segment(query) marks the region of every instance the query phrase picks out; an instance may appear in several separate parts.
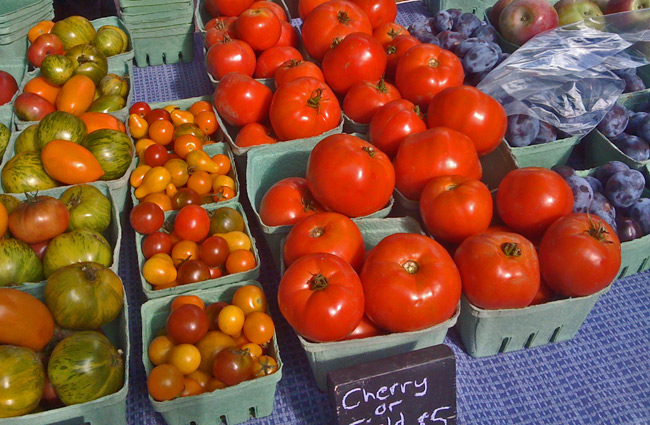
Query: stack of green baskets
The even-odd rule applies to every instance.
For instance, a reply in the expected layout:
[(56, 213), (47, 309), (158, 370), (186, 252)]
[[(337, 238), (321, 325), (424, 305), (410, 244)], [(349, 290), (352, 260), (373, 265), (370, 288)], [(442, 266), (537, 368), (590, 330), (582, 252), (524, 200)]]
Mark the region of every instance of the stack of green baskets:
[(193, 61), (193, 42), (194, 26), (193, 22), (194, 4), (192, 0), (119, 0), (121, 16), (130, 32), (135, 52), (135, 62), (138, 67), (142, 67)]
[(27, 38), (28, 31), (37, 23), (44, 20), (53, 20), (54, 14), (52, 0), (2, 0), (0, 3), (0, 57), (25, 57), (28, 45)]

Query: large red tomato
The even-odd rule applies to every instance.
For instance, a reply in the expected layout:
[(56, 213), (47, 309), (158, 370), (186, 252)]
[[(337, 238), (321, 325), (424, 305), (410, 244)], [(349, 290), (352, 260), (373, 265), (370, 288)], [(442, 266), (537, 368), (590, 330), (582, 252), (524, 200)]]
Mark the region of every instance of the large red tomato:
[(262, 198), (259, 209), (259, 214), (262, 222), (268, 226), (294, 225), (303, 218), (316, 213), (324, 211), (320, 205), (314, 200), (308, 188), (306, 179), (298, 177), (289, 177), (279, 181), (269, 188)]
[(378, 81), (363, 81), (356, 84), (351, 87), (346, 94), (343, 101), (343, 110), (347, 117), (358, 123), (369, 124), (373, 116), (381, 107), (391, 101), (401, 99), (399, 91), (392, 84), (385, 82), (383, 79)]
[(396, 177), (396, 187), (403, 195), (412, 200), (419, 200), (423, 188), (431, 178), (444, 175), (461, 175), (478, 181), (482, 175), (482, 167), (472, 141), (463, 134), (447, 128), (434, 128), (406, 137), (401, 143), (394, 161)]
[(236, 30), (238, 38), (247, 43), (256, 51), (263, 51), (275, 45), (279, 39), (281, 34), (282, 28), (280, 19), (269, 8), (258, 8), (256, 9), (246, 9), (238, 18), (236, 24)]
[(279, 4), (272, 1), (266, 0), (259, 0), (261, 1), (256, 1), (252, 4), (251, 4), (249, 8), (254, 9), (263, 7), (267, 8), (273, 12), (277, 16), (279, 20), (284, 22), (288, 22), (288, 18), (286, 13), (283, 7)]
[(400, 59), (396, 69), (395, 82), (402, 96), (423, 108), (427, 107), (435, 95), (446, 88), (451, 87), (462, 86), (464, 79), (464, 71), (459, 58), (453, 53), (432, 44), (420, 44), (410, 48)]
[(250, 7), (254, 0), (205, 0), (205, 6), (207, 11), (214, 17), (219, 15), (230, 16), (239, 16), (244, 11)]
[(303, 58), (300, 52), (293, 47), (287, 46), (281, 47), (271, 47), (260, 54), (257, 60), (255, 73), (254, 74), (255, 78), (273, 78), (276, 70), (284, 63), (291, 60), (298, 61), (302, 60)]
[(597, 292), (609, 285), (617, 276), (621, 263), (621, 253), (620, 242), (616, 233), (606, 222), (596, 215), (589, 215), (581, 213), (573, 213), (557, 220), (548, 229), (542, 239), (539, 250), (540, 269), (544, 280), (552, 290), (560, 294), (572, 297), (589, 295)]
[(315, 146), (310, 155), (307, 166), (306, 177), (310, 189), (315, 199), (327, 209), (352, 217), (358, 217), (371, 214), (385, 207), (391, 198), (395, 183), (395, 172), (389, 158), (374, 146), (355, 136), (344, 134), (336, 134), (323, 139)]
[(304, 218), (292, 227), (286, 239), (283, 250), (283, 257), (287, 267), (304, 255), (312, 253), (325, 252), (336, 255), (348, 262), (356, 270), (360, 270), (364, 258), (365, 250), (363, 237), (357, 225), (349, 218), (341, 214), (329, 212), (321, 212)]
[(396, 155), (400, 144), (408, 135), (422, 132), (426, 130), (426, 125), (422, 117), (419, 112), (419, 108), (409, 101), (404, 99), (389, 102), (376, 111), (371, 120), (368, 134), (370, 143), (376, 146), (382, 151), (392, 158)]
[(461, 295), (461, 281), (458, 270), (451, 257), (443, 247), (431, 238), (419, 234), (397, 233), (385, 238), (371, 250), (364, 264), (360, 275), (366, 297), (365, 310), (367, 317), (380, 328), (393, 332), (415, 331), (433, 326), (447, 320), (454, 314)]
[(367, 14), (373, 29), (377, 28), (383, 24), (393, 22), (397, 15), (397, 6), (395, 0), (351, 0), (356, 4)]
[(492, 196), (486, 185), (480, 181), (457, 175), (450, 176), (439, 176), (429, 180), (422, 192), (420, 199), (420, 214), (428, 231), (434, 238), (453, 243), (459, 243), (471, 235), (483, 232), (489, 227), (492, 218), (493, 208)]
[(515, 231), (534, 241), (542, 236), (548, 227), (556, 220), (572, 211), (574, 198), (570, 187), (562, 177), (554, 171), (538, 167), (528, 167), (510, 171), (499, 184), (496, 200), (497, 211), (504, 223)]
[(336, 93), (344, 94), (355, 84), (365, 81), (378, 81), (384, 74), (386, 63), (386, 55), (382, 46), (372, 35), (361, 33), (352, 33), (347, 36), (325, 54), (322, 63), (322, 67), (325, 80)]
[(232, 39), (236, 38), (236, 30), (235, 26), (237, 19), (236, 17), (219, 17), (211, 20), (206, 26), (206, 31), (204, 43), (207, 49), (213, 45), (223, 41), (228, 37)]
[(18, 91), (18, 87), (17, 83), (15, 79), (12, 75), (7, 72), (0, 70), (0, 105), (3, 105), (9, 102), (13, 98), (14, 94)]
[(239, 72), (249, 76), (253, 76), (256, 65), (256, 59), (255, 54), (251, 47), (246, 43), (240, 40), (225, 38), (224, 40), (213, 45), (208, 50), (205, 57), (205, 64), (207, 70), (215, 80), (220, 80), (227, 74), (233, 72)]
[(343, 39), (349, 34), (356, 32), (361, 32), (372, 35), (372, 26), (367, 16), (364, 11), (352, 2), (344, 0), (332, 0), (320, 5), (311, 11), (305, 20), (302, 29), (302, 37), (305, 48), (310, 55), (318, 61), (322, 61), (325, 54), (330, 48), (336, 38)]
[(403, 34), (396, 37), (385, 46), (385, 50), (387, 58), (386, 72), (385, 73), (387, 79), (394, 80), (398, 63), (402, 56), (412, 47), (422, 43), (416, 38), (407, 34)]
[(484, 155), (492, 151), (500, 144), (504, 137), (507, 129), (507, 117), (504, 109), (500, 103), (490, 96), (471, 86), (459, 86), (445, 89), (436, 95), (428, 107), (427, 117), (428, 127), (447, 127), (465, 134), (474, 142), (479, 155)]
[(373, 31), (373, 36), (385, 47), (399, 35), (408, 35), (409, 33), (403, 26), (394, 22), (388, 22), (376, 27)]
[(273, 96), (269, 113), (271, 124), (279, 140), (290, 140), (316, 136), (334, 128), (341, 122), (341, 108), (336, 96), (326, 83), (311, 77), (301, 77), (279, 86)]
[(213, 100), (215, 108), (223, 119), (230, 124), (236, 126), (242, 126), (249, 123), (264, 121), (268, 115), (273, 94), (269, 88), (263, 84), (242, 73), (235, 72), (227, 75), (221, 79), (215, 91)]
[(299, 18), (304, 22), (307, 16), (318, 6), (330, 0), (299, 0), (298, 4)]
[(26, 200), (17, 206), (8, 217), (8, 227), (14, 237), (23, 241), (29, 244), (35, 244), (49, 240), (62, 233), (67, 229), (70, 217), (68, 210), (63, 202), (50, 196), (33, 196), (29, 195)]
[(301, 257), (288, 268), (282, 278), (278, 290), (278, 303), (280, 310), (285, 318), (298, 334), (309, 340), (316, 342), (323, 342), (340, 340), (352, 332), (361, 321), (364, 311), (364, 292), (358, 276), (352, 267), (340, 257), (326, 253), (315, 253)]
[(292, 81), (300, 77), (312, 77), (324, 82), (325, 80), (322, 72), (319, 66), (312, 62), (301, 60), (290, 60), (281, 64), (276, 70), (274, 75), (276, 88), (290, 81)]
[(287, 46), (297, 48), (299, 47), (300, 41), (299, 35), (297, 31), (290, 23), (286, 22), (281, 22), (281, 33), (280, 37), (274, 46), (277, 47)]
[(463, 292), (471, 304), (484, 309), (497, 309), (520, 308), (528, 306), (534, 298), (540, 286), (540, 266), (534, 245), (524, 237), (515, 233), (497, 231), (478, 234), (469, 237), (456, 249), (454, 259), (459, 269), (462, 280)]

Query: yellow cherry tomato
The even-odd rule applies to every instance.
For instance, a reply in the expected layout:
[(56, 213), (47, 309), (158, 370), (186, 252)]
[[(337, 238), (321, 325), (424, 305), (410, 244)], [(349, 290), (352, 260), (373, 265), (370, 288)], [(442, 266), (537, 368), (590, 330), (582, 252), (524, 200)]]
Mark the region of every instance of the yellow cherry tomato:
[(218, 173), (220, 167), (212, 160), (208, 154), (201, 150), (196, 149), (189, 152), (186, 157), (186, 161), (188, 165), (196, 170), (201, 170), (213, 174)]
[(149, 127), (148, 123), (144, 118), (137, 114), (131, 114), (128, 121), (129, 129), (131, 136), (136, 139), (141, 139), (147, 136)]
[(221, 233), (217, 233), (214, 235), (224, 238), (228, 244), (231, 252), (239, 249), (246, 250), (250, 250), (252, 246), (251, 240), (246, 233), (239, 231), (231, 231), (233, 232)]
[(137, 199), (142, 199), (152, 193), (165, 191), (167, 185), (171, 183), (171, 175), (167, 169), (161, 166), (151, 168), (145, 175), (142, 182), (135, 191), (135, 195)]
[(181, 109), (178, 106), (171, 104), (163, 107), (163, 109), (170, 113), (170, 114), (175, 110)]
[(245, 317), (243, 311), (239, 307), (232, 305), (228, 305), (221, 310), (218, 315), (217, 321), (220, 331), (228, 335), (237, 337), (241, 333), (244, 323)]
[(218, 174), (214, 174), (213, 177), (213, 181), (212, 185), (213, 189), (213, 192), (217, 192), (219, 187), (223, 186), (228, 187), (234, 191), (236, 191), (236, 184), (234, 180), (230, 176)]
[(146, 164), (142, 164), (134, 169), (130, 177), (130, 183), (132, 187), (136, 188), (140, 186), (143, 180), (145, 175), (152, 167)]
[(176, 126), (186, 123), (194, 123), (194, 115), (188, 111), (184, 111), (179, 109), (177, 109), (170, 112), (170, 116), (172, 123)]
[(181, 187), (185, 185), (189, 178), (188, 163), (180, 158), (174, 158), (167, 161), (164, 165), (165, 169), (166, 167), (170, 173), (172, 178), (171, 183), (177, 187)]
[(176, 280), (177, 275), (177, 271), (172, 262), (160, 257), (154, 255), (145, 262), (142, 269), (142, 273), (146, 281), (156, 286), (169, 284)]

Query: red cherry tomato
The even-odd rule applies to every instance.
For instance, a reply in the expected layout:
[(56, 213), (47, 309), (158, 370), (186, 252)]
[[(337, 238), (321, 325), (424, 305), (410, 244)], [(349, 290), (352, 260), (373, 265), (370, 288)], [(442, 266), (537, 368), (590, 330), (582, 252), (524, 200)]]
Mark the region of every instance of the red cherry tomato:
[(134, 114), (136, 114), (144, 118), (151, 110), (150, 106), (145, 102), (140, 101), (135, 103), (130, 107), (129, 111), (129, 115)]
[(174, 232), (184, 239), (196, 242), (202, 241), (209, 234), (210, 226), (210, 219), (206, 210), (197, 205), (189, 205), (182, 208), (176, 216), (174, 220)]
[(192, 304), (184, 304), (172, 311), (167, 319), (166, 326), (167, 333), (177, 344), (193, 344), (199, 341), (208, 332), (209, 326), (209, 320), (205, 311), (196, 305)]
[(157, 143), (146, 147), (144, 154), (144, 160), (145, 164), (151, 166), (151, 167), (162, 166), (169, 160), (169, 156), (166, 147)]
[(202, 242), (199, 248), (199, 258), (209, 266), (213, 268), (218, 267), (224, 264), (230, 252), (229, 246), (226, 240), (219, 236), (213, 235)]
[(155, 232), (150, 234), (145, 237), (142, 244), (142, 248), (143, 254), (147, 259), (158, 253), (172, 254), (171, 253), (173, 246), (172, 240), (169, 234), (164, 232)]
[(130, 223), (134, 230), (142, 234), (150, 234), (158, 231), (162, 226), (164, 222), (164, 212), (160, 206), (151, 202), (142, 202), (132, 208), (130, 215)]

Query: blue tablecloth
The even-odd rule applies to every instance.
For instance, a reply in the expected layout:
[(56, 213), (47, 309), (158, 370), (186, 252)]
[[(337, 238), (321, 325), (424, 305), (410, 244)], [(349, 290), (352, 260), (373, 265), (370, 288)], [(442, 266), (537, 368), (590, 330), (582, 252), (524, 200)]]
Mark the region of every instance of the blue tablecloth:
[[(457, 372), (458, 423), (475, 425), (502, 424), (602, 424), (635, 425), (650, 424), (650, 274), (643, 273), (615, 282), (611, 290), (600, 299), (573, 340), (548, 346), (481, 359), (474, 359), (465, 354), (456, 331), (452, 329), (445, 342), (457, 355)], [(276, 396), (273, 416), (251, 420), (248, 424), (289, 424), (330, 425), (336, 422), (326, 394), (319, 392), (314, 383), (308, 363), (295, 335), (277, 310), (276, 297), (279, 274), (273, 267), (270, 254), (255, 220), (251, 218), (252, 231), (259, 244), (262, 266), (260, 281), (265, 287), (276, 324), (284, 371)], [(144, 370), (141, 359), (141, 325), (139, 308), (144, 300), (138, 273), (133, 231), (127, 227), (123, 236), (120, 263), (120, 273), (126, 285), (129, 299), (132, 346), (130, 370), (131, 382), (127, 406), (129, 424), (164, 424), (162, 417), (154, 412), (148, 400)], [(144, 68), (134, 68), (134, 101), (168, 101), (212, 93), (213, 89), (205, 73), (201, 40), (197, 35), (194, 61), (190, 63)], [(399, 23), (406, 24), (422, 18), (426, 11), (422, 2), (400, 5)], [(251, 213), (246, 196), (242, 197), (249, 218)]]

